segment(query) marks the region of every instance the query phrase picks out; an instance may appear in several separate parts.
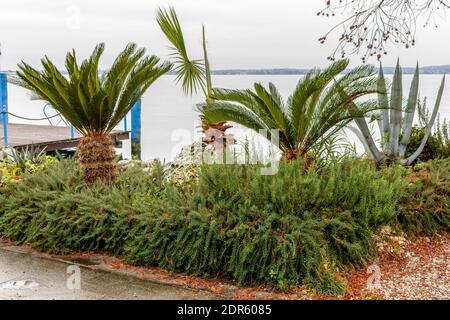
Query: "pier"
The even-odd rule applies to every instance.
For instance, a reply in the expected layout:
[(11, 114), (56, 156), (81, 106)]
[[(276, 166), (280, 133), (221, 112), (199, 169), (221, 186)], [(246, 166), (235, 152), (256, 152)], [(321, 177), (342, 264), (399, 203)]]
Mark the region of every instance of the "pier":
[[(74, 148), (78, 145), (81, 135), (76, 132), (75, 131), (74, 138), (71, 138), (70, 127), (65, 127), (25, 124), (18, 124), (8, 123), (9, 139), (9, 146), (18, 149), (22, 149), (27, 147), (31, 147), (42, 150), (51, 151), (59, 150), (63, 149)], [(111, 135), (117, 147), (121, 146), (121, 141), (129, 139), (129, 131), (113, 131)], [(0, 122), (0, 133), (3, 132), (3, 126)], [(1, 140), (0, 145), (3, 145), (3, 134), (0, 137)]]

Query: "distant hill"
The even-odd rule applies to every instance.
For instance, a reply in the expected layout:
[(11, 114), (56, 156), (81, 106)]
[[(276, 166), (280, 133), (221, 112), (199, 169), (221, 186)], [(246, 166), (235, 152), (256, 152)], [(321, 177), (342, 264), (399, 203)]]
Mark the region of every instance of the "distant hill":
[[(235, 69), (213, 70), (211, 74), (218, 75), (303, 75), (308, 72), (309, 69), (303, 68), (272, 68), (270, 69)], [(450, 65), (442, 65), (440, 66), (426, 66), (420, 68), (420, 74), (450, 74)], [(412, 74), (416, 71), (414, 67), (403, 67), (402, 70), (404, 74)], [(385, 74), (393, 74), (395, 69), (394, 67), (384, 67), (383, 69)], [(11, 75), (16, 72), (9, 70), (7, 71), (1, 71)], [(61, 73), (66, 74), (65, 69)], [(173, 70), (168, 74), (174, 74)]]
[[(450, 65), (442, 65), (440, 66), (429, 66), (421, 67), (420, 69), (420, 73), (423, 74), (446, 74), (450, 73)], [(403, 67), (402, 70), (404, 74), (414, 74), (416, 68), (412, 67)], [(382, 69), (384, 70), (386, 74), (393, 74), (395, 69), (394, 67), (386, 67)]]
[[(308, 69), (284, 68), (279, 68), (275, 69), (237, 69), (217, 70), (213, 70), (212, 73), (218, 75), (303, 75), (308, 72)], [(450, 65), (444, 65), (440, 66), (426, 66), (420, 68), (420, 74), (446, 74), (450, 73)], [(403, 67), (402, 70), (404, 74), (414, 74), (416, 68), (412, 67)], [(383, 69), (385, 74), (393, 74), (395, 69), (394, 67), (384, 67)]]

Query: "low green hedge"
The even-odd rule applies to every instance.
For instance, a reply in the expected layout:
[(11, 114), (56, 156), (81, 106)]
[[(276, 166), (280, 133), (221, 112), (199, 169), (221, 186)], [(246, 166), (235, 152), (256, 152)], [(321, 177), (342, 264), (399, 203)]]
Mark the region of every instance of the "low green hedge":
[(273, 176), (261, 176), (256, 166), (230, 166), (210, 165), (201, 168), (199, 181), (187, 192), (167, 183), (158, 164), (149, 173), (137, 167), (122, 171), (114, 186), (87, 186), (82, 180), (74, 161), (64, 160), (34, 174), (26, 174), (21, 182), (0, 189), (0, 235), (5, 238), (32, 245), (37, 248), (58, 253), (85, 251), (110, 252), (136, 265), (157, 266), (170, 270), (205, 276), (220, 276), (234, 279), (241, 284), (270, 284), (283, 290), (300, 283), (308, 283), (322, 293), (337, 294), (344, 288), (335, 275), (338, 268), (349, 264), (360, 265), (373, 253), (372, 232), (385, 224), (399, 225), (409, 232), (435, 232), (449, 229), (449, 217), (448, 160), (430, 164), (420, 171), (412, 173), (402, 167), (392, 167), (377, 171), (371, 163), (356, 159), (349, 159), (318, 170), (304, 171), (301, 161), (282, 163), (278, 174)]
[(442, 159), (440, 160), (435, 160), (426, 164), (420, 164), (410, 171), (408, 178), (408, 184), (401, 194), (397, 206), (397, 222), (404, 231), (408, 233), (418, 234), (423, 233), (431, 235), (437, 232), (446, 232), (450, 231), (450, 159)]

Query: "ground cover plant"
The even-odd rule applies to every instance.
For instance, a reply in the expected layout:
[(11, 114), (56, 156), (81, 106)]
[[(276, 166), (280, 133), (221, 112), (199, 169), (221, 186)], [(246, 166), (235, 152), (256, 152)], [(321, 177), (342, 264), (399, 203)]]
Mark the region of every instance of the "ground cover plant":
[(22, 150), (17, 150), (13, 149), (9, 150), (0, 150), (2, 158), (0, 160), (0, 187), (10, 183), (21, 181), (21, 176), (25, 173), (34, 173), (57, 161), (58, 161), (58, 156), (45, 155), (45, 153), (29, 148)]
[(322, 167), (305, 170), (301, 159), (281, 163), (279, 174), (272, 176), (261, 176), (257, 166), (245, 165), (239, 166), (207, 165), (200, 167), (200, 176), (187, 192), (164, 178), (163, 167), (157, 163), (148, 172), (138, 166), (120, 170), (116, 183), (110, 185), (98, 183), (90, 185), (84, 181), (74, 160), (63, 160), (33, 174), (24, 174), (21, 182), (0, 188), (0, 236), (21, 243), (28, 243), (39, 249), (60, 253), (84, 251), (106, 252), (122, 257), (129, 263), (146, 266), (159, 266), (167, 270), (184, 272), (208, 277), (219, 276), (236, 280), (239, 284), (269, 284), (281, 290), (288, 290), (292, 285), (307, 284), (322, 294), (341, 294), (346, 287), (336, 275), (339, 269), (352, 265), (359, 266), (375, 254), (372, 235), (382, 226), (390, 225), (411, 233), (449, 231), (449, 161), (445, 160), (422, 164), (414, 169), (397, 166), (377, 170), (369, 160), (348, 158)]

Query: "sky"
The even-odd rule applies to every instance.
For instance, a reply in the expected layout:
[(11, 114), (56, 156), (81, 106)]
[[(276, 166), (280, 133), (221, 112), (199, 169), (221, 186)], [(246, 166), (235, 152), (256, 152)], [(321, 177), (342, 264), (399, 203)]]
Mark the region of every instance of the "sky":
[[(167, 59), (169, 53), (168, 44), (154, 19), (157, 7), (173, 5), (176, 9), (183, 28), (190, 56), (194, 58), (201, 58), (201, 24), (206, 26), (210, 62), (213, 69), (255, 68), (305, 68), (328, 65), (326, 58), (335, 47), (336, 41), (330, 41), (323, 46), (316, 40), (343, 17), (327, 18), (316, 17), (316, 12), (323, 7), (324, 0), (126, 0), (18, 0), (10, 1), (2, 0), (0, 6), (0, 40), (2, 52), (0, 59), (0, 69), (13, 71), (21, 60), (37, 67), (41, 58), (47, 54), (57, 65), (62, 67), (66, 53), (74, 47), (79, 57), (87, 57), (98, 42), (106, 42), (106, 50), (100, 66), (107, 69), (117, 55), (130, 41), (146, 48), (151, 53)], [(413, 66), (418, 60), (422, 66), (450, 64), (450, 48), (448, 35), (450, 31), (450, 19), (440, 21), (439, 28), (419, 28), (417, 32), (417, 44), (413, 49), (391, 48), (389, 56), (383, 60), (385, 66), (393, 65), (399, 56), (403, 66)], [(359, 63), (358, 55), (350, 58), (353, 66)]]

